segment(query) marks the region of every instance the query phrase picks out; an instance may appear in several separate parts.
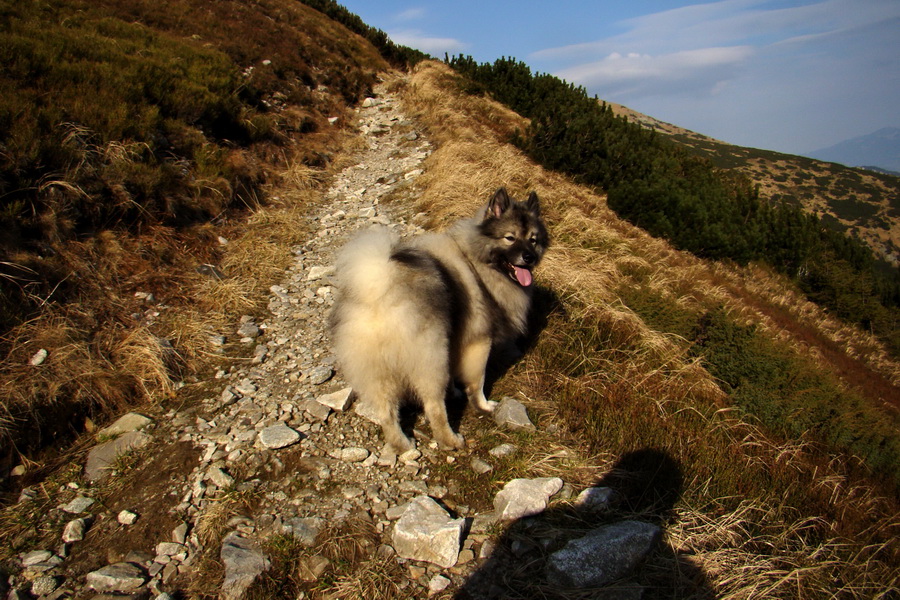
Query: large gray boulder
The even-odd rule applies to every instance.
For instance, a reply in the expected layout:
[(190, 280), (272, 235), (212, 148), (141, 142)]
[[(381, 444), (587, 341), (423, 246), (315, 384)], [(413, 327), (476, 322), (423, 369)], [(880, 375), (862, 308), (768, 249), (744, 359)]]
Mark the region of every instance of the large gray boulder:
[(650, 523), (635, 521), (624, 521), (603, 526), (592, 531), (583, 537), (568, 542), (566, 546), (551, 555), (546, 566), (547, 581), (552, 585), (565, 588), (601, 587), (631, 573), (647, 556), (659, 542), (661, 531), (659, 527)]

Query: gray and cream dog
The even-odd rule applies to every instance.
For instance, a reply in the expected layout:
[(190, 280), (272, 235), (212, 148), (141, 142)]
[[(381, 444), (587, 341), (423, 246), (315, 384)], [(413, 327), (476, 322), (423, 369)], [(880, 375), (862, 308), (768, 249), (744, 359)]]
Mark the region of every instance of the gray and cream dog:
[(548, 234), (540, 214), (539, 199), (533, 191), (524, 202), (514, 201), (501, 187), (474, 218), (460, 220), (443, 233), (430, 233), (402, 240), (386, 228), (368, 230), (350, 241), (341, 251), (336, 262), (337, 301), (331, 316), (332, 337), (340, 369), (362, 402), (370, 404), (383, 430), (386, 442), (398, 453), (413, 447), (397, 421), (401, 400), (412, 397), (421, 403), (436, 440), (445, 448), (462, 448), (465, 440), (449, 426), (445, 401), (454, 380), (463, 386), (469, 402), (484, 412), (492, 412), (497, 404), (484, 396), (485, 372), (491, 348), (519, 337), (526, 332), (533, 280), (532, 269), (539, 263), (548, 245)]

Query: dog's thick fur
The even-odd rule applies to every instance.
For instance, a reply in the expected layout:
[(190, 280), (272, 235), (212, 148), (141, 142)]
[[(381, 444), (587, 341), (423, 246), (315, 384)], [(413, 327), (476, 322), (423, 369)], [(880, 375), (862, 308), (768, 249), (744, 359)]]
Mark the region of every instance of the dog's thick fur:
[(443, 447), (462, 448), (464, 438), (452, 430), (448, 422), (445, 399), (454, 379), (462, 385), (470, 402), (482, 411), (491, 412), (496, 405), (484, 396), (485, 370), (491, 347), (525, 334), (531, 297), (532, 269), (538, 264), (548, 244), (548, 234), (541, 219), (538, 197), (533, 191), (525, 202), (513, 202), (502, 187), (475, 217), (457, 222), (445, 233), (427, 234), (403, 240), (385, 228), (368, 230), (349, 242), (340, 252), (336, 265), (338, 297), (331, 319), (333, 341), (340, 368), (362, 402), (368, 403), (377, 415), (387, 443), (400, 453), (413, 446), (397, 422), (400, 400), (410, 396), (421, 402), (435, 438)]

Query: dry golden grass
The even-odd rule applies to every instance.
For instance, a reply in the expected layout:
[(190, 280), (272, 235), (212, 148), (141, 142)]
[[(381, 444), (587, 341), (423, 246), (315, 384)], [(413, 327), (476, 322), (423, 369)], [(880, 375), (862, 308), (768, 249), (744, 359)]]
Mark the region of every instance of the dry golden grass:
[(894, 533), (900, 532), (897, 501), (879, 495), (870, 485), (847, 478), (847, 464), (827, 459), (807, 440), (775, 440), (726, 403), (727, 396), (680, 337), (655, 331), (618, 298), (619, 290), (641, 286), (681, 307), (725, 306), (742, 321), (755, 324), (773, 338), (787, 340), (801, 355), (821, 355), (808, 332), (839, 345), (851, 356), (864, 356), (868, 366), (897, 383), (898, 366), (871, 335), (834, 321), (780, 278), (755, 266), (739, 269), (696, 259), (620, 220), (607, 208), (604, 196), (536, 166), (506, 142), (507, 135), (525, 122), (487, 99), (464, 96), (450, 68), (437, 63), (420, 63), (402, 92), (407, 110), (416, 116), (439, 144), (420, 179), (418, 210), (428, 212), (431, 226), (440, 228), (459, 217), (470, 215), (498, 186), (506, 186), (516, 198), (536, 189), (551, 228), (552, 246), (536, 275), (538, 284), (550, 290), (557, 304), (532, 353), (500, 382), (494, 394), (523, 392), (538, 418), (565, 423), (569, 429), (561, 434), (566, 455), (539, 436), (523, 451), (527, 459), (500, 470), (506, 477), (556, 473), (581, 483), (612, 468), (617, 455), (648, 445), (666, 449), (684, 470), (681, 497), (667, 523), (667, 552), (653, 559), (643, 575), (653, 590), (684, 581), (679, 565), (694, 564), (717, 598), (887, 597), (897, 593), (899, 548)]

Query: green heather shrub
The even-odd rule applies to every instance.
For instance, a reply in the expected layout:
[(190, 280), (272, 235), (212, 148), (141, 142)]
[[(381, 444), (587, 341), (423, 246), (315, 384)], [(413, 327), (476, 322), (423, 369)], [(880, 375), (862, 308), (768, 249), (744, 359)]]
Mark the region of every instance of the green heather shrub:
[[(518, 133), (513, 141), (543, 166), (572, 175), (575, 180), (607, 190), (609, 205), (620, 217), (701, 257), (745, 263), (761, 260), (795, 280), (811, 299), (836, 312), (846, 320), (873, 330), (900, 357), (900, 346), (896, 342), (900, 328), (900, 270), (877, 265), (873, 253), (862, 242), (826, 227), (820, 219), (790, 202), (770, 204), (760, 200), (757, 187), (744, 175), (715, 167), (709, 159), (700, 157), (640, 126), (615, 116), (608, 106), (588, 96), (585, 90), (546, 74), (532, 74), (528, 65), (505, 57), (492, 63), (479, 64), (470, 57), (456, 56), (447, 62), (470, 81), (462, 84), (470, 93), (490, 93), (494, 98), (532, 120), (526, 131)], [(831, 301), (868, 289), (876, 293), (858, 301), (835, 304)], [(820, 268), (823, 263), (837, 263), (841, 268)], [(752, 151), (757, 155), (766, 155), (766, 151)]]

